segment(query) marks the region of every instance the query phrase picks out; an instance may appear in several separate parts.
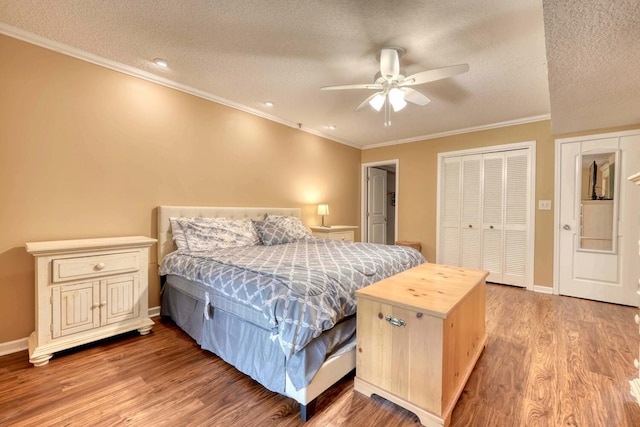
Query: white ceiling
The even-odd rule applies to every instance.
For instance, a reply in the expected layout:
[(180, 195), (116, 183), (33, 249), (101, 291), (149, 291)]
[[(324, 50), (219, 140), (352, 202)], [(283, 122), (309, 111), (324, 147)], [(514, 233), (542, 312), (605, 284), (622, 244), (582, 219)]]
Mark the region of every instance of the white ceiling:
[(640, 124), (640, 0), (544, 0), (544, 18), (549, 74), (550, 97), (553, 133), (558, 134), (610, 127)]
[[(534, 0), (457, 0), (439, 1), (417, 0), (335, 0), (313, 1), (291, 0), (135, 0), (0, 0), (0, 32), (174, 87), (293, 126), (357, 147), (370, 147), (514, 123), (521, 123), (549, 118), (551, 101), (552, 124), (555, 133), (639, 123), (638, 96), (640, 73), (636, 73), (640, 51), (636, 47), (640, 29), (637, 1), (548, 1)], [(407, 50), (400, 63), (406, 74), (467, 62), (470, 72), (416, 87), (433, 100), (425, 107), (410, 105), (399, 113), (392, 113), (392, 126), (385, 129), (383, 114), (368, 107), (358, 113), (353, 111), (371, 92), (366, 90), (320, 91), (321, 86), (372, 82), (379, 65), (375, 55), (383, 46), (399, 46)], [(159, 56), (169, 61), (169, 70), (163, 71), (150, 61)], [(266, 100), (276, 103), (271, 109), (262, 104)], [(547, 79), (547, 56), (550, 62)], [(547, 33), (545, 54), (545, 24)]]

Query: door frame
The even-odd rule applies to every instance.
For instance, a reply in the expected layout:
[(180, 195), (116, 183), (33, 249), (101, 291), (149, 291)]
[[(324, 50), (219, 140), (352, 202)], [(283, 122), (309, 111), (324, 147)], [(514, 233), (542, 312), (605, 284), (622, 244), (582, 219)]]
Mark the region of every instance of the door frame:
[[(561, 150), (562, 144), (588, 141), (611, 138), (619, 138), (638, 135), (640, 133), (638, 129), (632, 130), (597, 134), (593, 134), (575, 137), (561, 138), (555, 140), (554, 195), (554, 233), (553, 284), (552, 293), (559, 296), (560, 268), (560, 209), (559, 211), (561, 185), (559, 177), (561, 169)], [(619, 181), (618, 194), (624, 182), (625, 177), (620, 174)], [(615, 231), (619, 233), (620, 221), (618, 217), (618, 226)], [(621, 158), (625, 155), (621, 152)]]
[[(400, 177), (399, 164), (399, 159), (391, 159), (393, 160), (388, 160), (364, 163), (361, 164), (361, 229), (360, 238), (361, 242), (368, 242), (368, 233), (366, 213), (367, 213), (367, 175), (368, 168), (372, 167), (390, 165), (395, 165), (395, 183), (396, 203), (394, 207), (395, 218), (394, 225), (394, 235), (396, 240), (398, 240), (398, 219), (399, 181)], [(388, 243), (388, 244), (392, 244), (396, 242)]]
[(525, 288), (532, 291), (537, 288), (534, 282), (535, 264), (535, 244), (536, 238), (535, 234), (536, 216), (536, 170), (537, 166), (536, 145), (536, 141), (525, 141), (520, 142), (452, 151), (446, 152), (441, 152), (437, 154), (437, 181), (436, 210), (436, 263), (440, 258), (440, 244), (441, 208), (440, 204), (442, 188), (441, 165), (445, 158), (467, 155), (482, 154), (523, 149), (529, 149), (530, 159), (529, 157), (530, 177), (531, 177), (529, 201), (529, 219), (527, 244), (531, 247), (527, 260), (530, 270), (527, 275)]

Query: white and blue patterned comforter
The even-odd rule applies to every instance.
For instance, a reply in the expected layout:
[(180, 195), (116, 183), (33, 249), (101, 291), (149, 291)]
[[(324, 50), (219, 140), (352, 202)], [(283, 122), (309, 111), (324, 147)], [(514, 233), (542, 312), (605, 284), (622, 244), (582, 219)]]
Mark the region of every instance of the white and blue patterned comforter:
[(286, 244), (267, 246), (260, 245), (244, 247), (218, 249), (208, 252), (188, 253), (177, 251), (166, 256), (161, 263), (160, 275), (174, 274), (206, 286), (206, 292), (213, 306), (217, 297), (230, 299), (259, 311), (273, 327), (274, 334), (285, 354), (289, 356), (297, 352), (313, 339), (356, 311), (355, 290), (425, 262), (425, 258), (417, 251), (408, 247), (336, 241), (325, 239), (309, 239)]

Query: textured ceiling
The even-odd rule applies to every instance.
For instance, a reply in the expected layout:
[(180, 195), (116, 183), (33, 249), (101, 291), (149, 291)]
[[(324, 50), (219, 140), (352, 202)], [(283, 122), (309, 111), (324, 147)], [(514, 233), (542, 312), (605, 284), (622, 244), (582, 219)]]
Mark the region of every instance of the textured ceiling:
[(548, 63), (552, 127), (554, 134), (561, 134), (610, 127), (640, 124), (640, 0), (544, 0), (544, 17)]
[[(300, 123), (303, 130), (358, 147), (381, 145), (493, 126), (548, 118), (550, 97), (545, 50), (545, 23), (549, 39), (554, 129), (573, 128), (575, 120), (570, 115), (574, 109), (575, 91), (585, 92), (584, 82), (594, 68), (588, 67), (589, 58), (605, 49), (607, 36), (620, 16), (608, 12), (598, 3), (590, 10), (579, 1), (551, 2), (544, 13), (541, 0), (426, 1), (334, 0), (316, 1), (282, 0), (268, 2), (263, 0), (107, 0), (0, 0), (0, 32), (93, 60), (103, 58), (110, 67), (140, 74), (190, 92), (294, 126)], [(353, 111), (371, 92), (366, 90), (320, 91), (321, 86), (372, 82), (378, 67), (376, 54), (383, 46), (400, 46), (407, 50), (400, 63), (406, 74), (467, 62), (470, 72), (416, 87), (433, 101), (422, 108), (411, 104), (401, 112), (392, 114), (392, 126), (385, 129), (383, 113), (367, 108), (359, 112)], [(595, 32), (572, 24), (575, 11), (581, 20), (604, 19)], [(611, 77), (603, 90), (612, 98), (619, 97), (618, 80)], [(581, 54), (572, 45), (587, 35), (592, 46)], [(150, 61), (158, 56), (169, 60), (169, 69), (163, 72)], [(626, 20), (624, 24), (637, 41), (638, 21)], [(596, 105), (595, 109), (579, 113), (580, 118), (601, 112)], [(271, 109), (263, 105), (268, 99), (276, 104)], [(602, 62), (596, 70), (604, 72), (608, 65)], [(627, 11), (639, 7), (630, 0)], [(615, 72), (629, 72), (629, 66)], [(611, 108), (606, 115), (615, 115)]]

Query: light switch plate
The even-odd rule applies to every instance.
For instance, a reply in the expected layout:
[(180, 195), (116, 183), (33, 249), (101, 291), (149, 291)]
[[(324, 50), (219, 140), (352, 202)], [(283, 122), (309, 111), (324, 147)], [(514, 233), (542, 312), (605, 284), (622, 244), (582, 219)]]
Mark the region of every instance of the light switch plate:
[(539, 200), (538, 210), (551, 210), (551, 200)]

